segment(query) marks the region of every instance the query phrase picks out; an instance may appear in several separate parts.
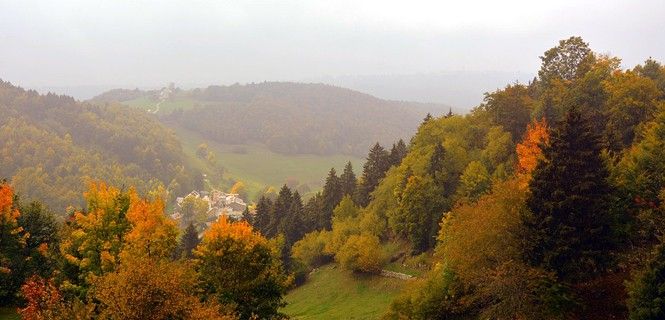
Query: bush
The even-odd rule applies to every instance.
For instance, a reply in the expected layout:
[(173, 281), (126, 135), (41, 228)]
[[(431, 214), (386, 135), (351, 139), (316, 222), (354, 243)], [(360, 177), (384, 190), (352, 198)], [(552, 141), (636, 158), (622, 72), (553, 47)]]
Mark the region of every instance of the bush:
[(330, 237), (330, 232), (326, 231), (315, 231), (305, 235), (303, 238), (295, 243), (292, 248), (292, 257), (309, 267), (316, 267), (331, 261), (332, 255), (328, 254), (323, 250)]
[(384, 259), (378, 237), (372, 235), (363, 234), (359, 235), (351, 235), (337, 253), (335, 257), (338, 262), (346, 269), (358, 272), (379, 273), (384, 263)]

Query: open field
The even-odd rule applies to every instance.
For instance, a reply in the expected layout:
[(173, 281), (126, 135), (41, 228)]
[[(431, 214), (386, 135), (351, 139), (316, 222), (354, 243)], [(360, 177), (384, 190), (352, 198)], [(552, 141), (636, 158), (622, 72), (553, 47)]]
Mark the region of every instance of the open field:
[[(301, 184), (306, 184), (312, 192), (318, 191), (322, 188), (324, 180), (330, 168), (335, 167), (339, 175), (347, 161), (351, 160), (357, 175), (361, 169), (362, 159), (353, 156), (341, 155), (324, 156), (316, 155), (286, 155), (275, 153), (262, 146), (254, 145), (228, 145), (216, 143), (206, 139), (194, 132), (178, 127), (173, 128), (181, 141), (185, 152), (188, 156), (190, 165), (200, 169), (204, 172), (209, 172), (213, 169), (207, 162), (196, 157), (196, 149), (199, 144), (206, 143), (215, 156), (218, 164), (224, 167), (226, 171), (225, 177), (243, 181), (246, 185), (250, 198), (253, 199), (254, 195), (265, 186), (273, 186), (277, 189), (288, 180), (294, 180)], [(212, 185), (217, 185), (217, 182), (212, 181)]]
[(377, 276), (357, 275), (335, 267), (334, 263), (322, 267), (313, 272), (305, 284), (291, 291), (286, 297), (288, 304), (282, 311), (295, 319), (377, 319), (387, 310), (392, 300), (400, 293), (402, 289), (410, 281)]

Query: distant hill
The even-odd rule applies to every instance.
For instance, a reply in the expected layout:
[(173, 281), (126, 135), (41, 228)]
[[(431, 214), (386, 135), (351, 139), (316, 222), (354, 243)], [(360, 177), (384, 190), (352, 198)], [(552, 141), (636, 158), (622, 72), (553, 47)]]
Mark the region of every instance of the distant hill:
[(185, 157), (180, 144), (173, 133), (165, 128), (154, 118), (142, 112), (117, 104), (108, 104), (101, 105), (79, 102), (70, 97), (52, 94), (42, 95), (32, 90), (26, 90), (0, 80), (0, 178), (9, 179), (20, 194), (27, 199), (40, 199), (59, 212), (69, 205), (82, 205), (81, 193), (87, 189), (86, 181), (101, 179), (118, 186), (135, 186), (141, 191), (147, 191), (161, 184), (178, 194), (196, 186), (191, 171), (184, 169)]
[(130, 90), (112, 90), (95, 97), (92, 101), (104, 102), (117, 101), (156, 113), (165, 121), (200, 133), (211, 140), (227, 144), (264, 144), (272, 151), (287, 154), (333, 154), (364, 155), (372, 144), (378, 142), (388, 145), (401, 138), (409, 138), (428, 112), (437, 113), (447, 112), (448, 108), (444, 105), (384, 100), (355, 91), (330, 85), (281, 82), (266, 82), (256, 84), (221, 86), (211, 86), (203, 89), (183, 90), (172, 87), (152, 91)]

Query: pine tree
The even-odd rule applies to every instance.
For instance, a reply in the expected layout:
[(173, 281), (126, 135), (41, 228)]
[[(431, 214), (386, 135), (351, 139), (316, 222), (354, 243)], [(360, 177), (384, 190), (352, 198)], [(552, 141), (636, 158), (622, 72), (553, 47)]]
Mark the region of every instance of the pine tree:
[(392, 166), (398, 166), (401, 162), (408, 152), (407, 146), (401, 138), (397, 143), (392, 146), (389, 157), (390, 157), (390, 161)]
[(253, 227), (265, 236), (267, 236), (268, 228), (271, 219), (273, 203), (269, 198), (265, 196), (261, 196), (257, 204), (256, 209), (255, 215), (253, 221)]
[(193, 253), (192, 252), (195, 247), (200, 243), (200, 239), (198, 233), (194, 224), (190, 222), (185, 230), (183, 235), (180, 241), (179, 247), (178, 249), (180, 257), (189, 259), (193, 257)]
[(445, 118), (449, 118), (453, 116), (455, 114), (452, 112), (452, 108), (449, 108), (449, 112), (445, 115)]
[(354, 195), (357, 184), (357, 180), (350, 160), (346, 165), (343, 172), (340, 176), (340, 180), (342, 188), (343, 195)]
[(371, 192), (377, 187), (379, 183), (385, 176), (386, 172), (390, 167), (389, 153), (377, 142), (370, 150), (366, 161), (363, 167), (362, 181), (358, 188), (356, 195), (356, 203), (361, 206), (364, 207), (369, 204)]
[(322, 194), (323, 200), (323, 210), (321, 213), (319, 220), (319, 228), (328, 230), (331, 228), (332, 220), (332, 214), (334, 209), (339, 203), (344, 195), (341, 181), (337, 176), (334, 168), (331, 168), (325, 182)]
[(544, 159), (538, 162), (529, 186), (531, 193), (526, 203), (532, 214), (525, 218), (525, 258), (532, 264), (555, 272), (561, 279), (576, 281), (603, 271), (609, 263), (608, 256), (613, 247), (611, 236), (611, 217), (609, 213), (608, 199), (611, 189), (607, 181), (608, 173), (600, 154), (599, 137), (591, 130), (589, 121), (573, 108), (566, 116), (565, 120), (553, 134), (549, 144), (543, 151)]
[(304, 228), (306, 233), (308, 233), (315, 230), (319, 230), (319, 218), (320, 214), (323, 210), (323, 198), (321, 192), (317, 192), (313, 197), (308, 200), (304, 208), (303, 221)]

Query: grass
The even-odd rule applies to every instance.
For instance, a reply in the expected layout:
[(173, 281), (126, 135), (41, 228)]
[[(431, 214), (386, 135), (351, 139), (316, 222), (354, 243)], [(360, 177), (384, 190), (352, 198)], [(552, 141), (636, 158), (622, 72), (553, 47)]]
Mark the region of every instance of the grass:
[(388, 309), (390, 304), (409, 281), (377, 276), (357, 275), (331, 265), (327, 265), (318, 269), (313, 273), (305, 284), (289, 292), (286, 297), (288, 304), (282, 311), (295, 319), (377, 319)]
[[(306, 184), (314, 192), (320, 190), (330, 168), (335, 167), (339, 175), (347, 161), (351, 161), (357, 173), (361, 167), (362, 160), (356, 157), (344, 155), (321, 156), (317, 155), (287, 155), (275, 153), (262, 146), (256, 145), (234, 145), (220, 144), (206, 139), (197, 133), (180, 127), (174, 127), (175, 132), (183, 144), (183, 148), (189, 159), (191, 165), (205, 172), (211, 172), (212, 168), (207, 162), (196, 157), (196, 149), (200, 143), (206, 143), (211, 151), (215, 154), (216, 160), (226, 171), (225, 177), (244, 181), (251, 200), (264, 186), (272, 186), (278, 189), (288, 180), (294, 180), (301, 184)], [(220, 183), (213, 182), (213, 186)]]
[[(205, 103), (196, 100), (184, 97), (178, 97), (162, 102), (159, 109), (160, 114), (164, 113), (168, 113), (174, 110), (179, 108), (183, 109), (187, 109), (191, 108), (196, 104), (203, 104)], [(144, 96), (131, 100), (123, 101), (122, 103), (129, 106), (136, 108), (142, 109), (148, 111), (154, 111), (159, 101), (148, 96)]]
[(15, 307), (0, 307), (0, 320), (16, 320), (20, 319), (19, 315), (17, 314), (16, 309)]

